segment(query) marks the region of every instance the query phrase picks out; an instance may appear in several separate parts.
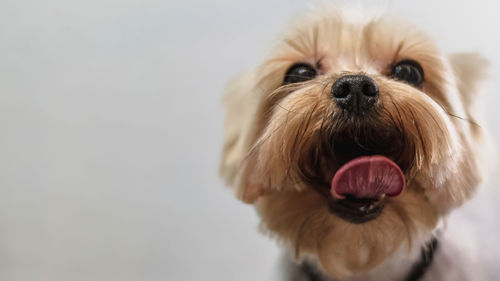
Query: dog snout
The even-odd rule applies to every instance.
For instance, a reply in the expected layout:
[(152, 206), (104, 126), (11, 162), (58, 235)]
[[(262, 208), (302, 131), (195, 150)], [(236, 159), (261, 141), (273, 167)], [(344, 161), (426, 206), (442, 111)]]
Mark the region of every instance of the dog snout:
[(346, 75), (339, 78), (333, 85), (331, 90), (334, 101), (342, 108), (353, 114), (361, 114), (370, 110), (377, 102), (379, 95), (379, 90), (375, 81), (371, 78), (365, 75)]

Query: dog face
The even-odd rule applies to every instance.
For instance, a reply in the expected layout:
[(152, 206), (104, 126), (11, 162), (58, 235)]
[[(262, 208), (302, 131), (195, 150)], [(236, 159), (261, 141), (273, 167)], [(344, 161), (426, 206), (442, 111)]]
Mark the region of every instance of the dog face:
[(402, 247), (412, 250), (429, 239), (440, 218), (472, 196), (481, 176), (480, 157), (483, 136), (474, 111), (476, 83), (485, 65), (483, 60), (472, 54), (443, 56), (429, 38), (408, 24), (386, 17), (355, 20), (336, 10), (310, 13), (301, 17), (277, 44), (269, 57), (259, 68), (233, 81), (225, 98), (226, 113), (225, 140), (221, 171), (228, 183), (235, 187), (238, 197), (246, 202), (255, 204), (265, 229), (293, 249), (298, 259), (306, 257), (313, 260), (321, 270), (334, 277), (342, 277), (374, 268)]

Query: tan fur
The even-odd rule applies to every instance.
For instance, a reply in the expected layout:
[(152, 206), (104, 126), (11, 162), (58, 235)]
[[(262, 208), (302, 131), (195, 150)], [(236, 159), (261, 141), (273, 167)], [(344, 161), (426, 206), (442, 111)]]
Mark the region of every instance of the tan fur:
[[(235, 187), (238, 197), (246, 202), (256, 204), (264, 229), (293, 249), (298, 259), (312, 255), (327, 274), (340, 278), (372, 269), (403, 245), (411, 246), (416, 238), (422, 244), (431, 237), (439, 219), (471, 197), (480, 179), (480, 163), (476, 156), (477, 145), (484, 137), (470, 105), (475, 99), (476, 83), (481, 76), (484, 61), (475, 55), (455, 55), (448, 58), (439, 52), (430, 39), (410, 25), (385, 17), (378, 17), (351, 22), (338, 10), (309, 13), (297, 20), (297, 26), (283, 36), (267, 60), (257, 69), (239, 78), (232, 83), (225, 98), (226, 113), (224, 153), (222, 159), (221, 172), (229, 184)], [(404, 151), (399, 160), (406, 168), (407, 188), (400, 197), (390, 198), (381, 216), (375, 220), (359, 225), (349, 223), (331, 214), (323, 197), (317, 192), (318, 186), (328, 184), (339, 165), (329, 159), (327, 138), (335, 138), (338, 132), (362, 136), (372, 131), (363, 127), (349, 127), (338, 120), (339, 110), (331, 98), (330, 87), (341, 75), (364, 73), (375, 80), (380, 90), (380, 107), (379, 118), (369, 125), (389, 134), (398, 129), (404, 136)], [(425, 82), (421, 90), (387, 77), (393, 64), (403, 59), (412, 59), (420, 63), (425, 72)], [(321, 74), (312, 81), (282, 86), (285, 71), (295, 62), (307, 62), (320, 68)], [(384, 142), (390, 141), (381, 133), (374, 138)]]

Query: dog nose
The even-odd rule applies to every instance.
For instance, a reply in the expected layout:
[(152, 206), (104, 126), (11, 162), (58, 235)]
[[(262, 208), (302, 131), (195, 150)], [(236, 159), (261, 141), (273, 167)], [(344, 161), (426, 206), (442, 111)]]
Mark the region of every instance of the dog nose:
[(342, 108), (350, 112), (357, 114), (361, 114), (368, 111), (374, 106), (378, 99), (379, 93), (378, 86), (372, 78), (364, 75), (346, 75), (339, 78), (333, 85), (331, 91), (335, 102)]

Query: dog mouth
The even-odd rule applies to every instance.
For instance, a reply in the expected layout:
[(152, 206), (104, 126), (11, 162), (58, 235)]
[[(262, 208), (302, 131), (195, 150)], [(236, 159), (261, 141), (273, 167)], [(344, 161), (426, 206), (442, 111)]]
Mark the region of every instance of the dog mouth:
[(377, 218), (381, 213), (385, 205), (386, 199), (384, 194), (376, 198), (358, 198), (354, 196), (350, 195), (346, 195), (345, 199), (339, 200), (335, 200), (329, 203), (329, 211), (343, 219), (352, 223), (359, 224), (367, 222)]
[(367, 149), (351, 142), (350, 145), (341, 145), (337, 148), (335, 153), (337, 161), (341, 166), (335, 173), (332, 179), (328, 198), (329, 208), (330, 212), (347, 221), (358, 224), (370, 221), (377, 218), (382, 212), (387, 201), (403, 192), (406, 184), (406, 180), (401, 165), (392, 160), (396, 158), (394, 152), (398, 147), (394, 141), (391, 146), (384, 147), (380, 146), (375, 149)]

